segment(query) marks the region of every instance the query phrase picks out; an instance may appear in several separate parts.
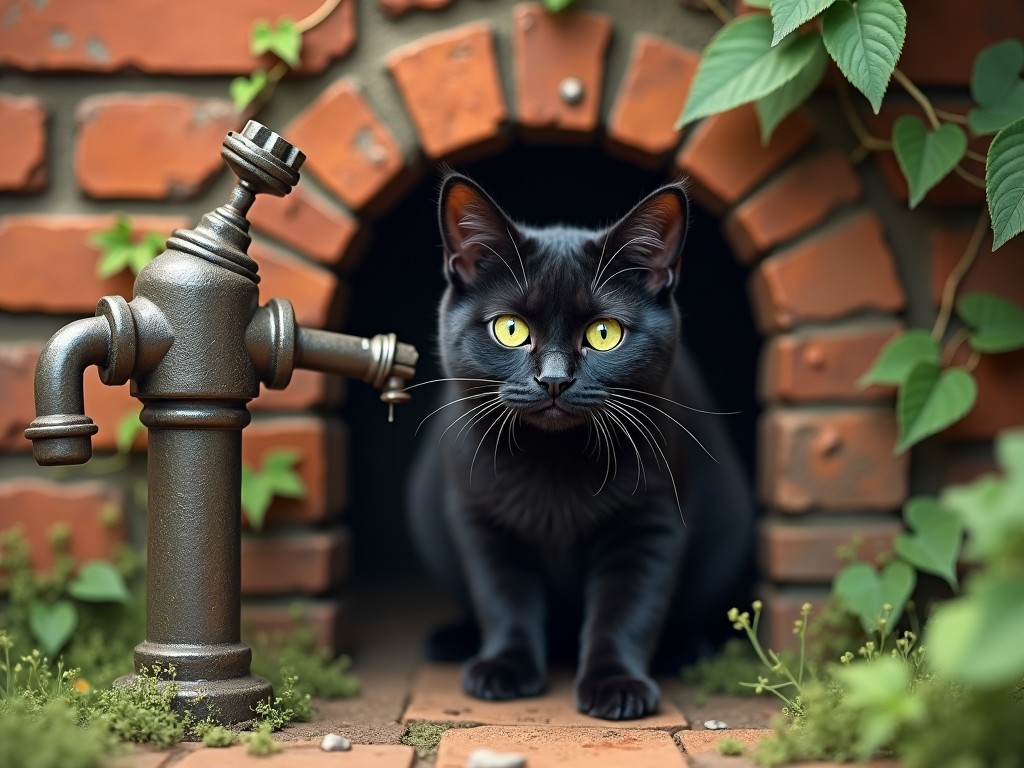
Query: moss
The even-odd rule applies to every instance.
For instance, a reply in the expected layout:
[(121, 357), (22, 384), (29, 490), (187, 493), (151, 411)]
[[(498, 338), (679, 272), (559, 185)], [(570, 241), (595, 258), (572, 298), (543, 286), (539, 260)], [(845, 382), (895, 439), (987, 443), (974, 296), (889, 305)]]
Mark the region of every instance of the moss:
[(272, 735), (272, 729), (268, 722), (263, 722), (258, 725), (254, 731), (241, 734), (240, 739), (247, 747), (247, 752), (252, 755), (257, 756), (268, 756), (281, 750), (282, 748), (281, 744), (275, 741)]
[(452, 723), (420, 722), (410, 722), (407, 731), (402, 738), (402, 744), (414, 747), (420, 759), (426, 759), (435, 755), (442, 735), (452, 727)]
[(173, 711), (172, 706), (178, 691), (174, 681), (174, 667), (164, 670), (156, 666), (150, 671), (143, 669), (126, 683), (97, 692), (94, 707), (95, 714), (117, 738), (123, 741), (150, 743), (163, 748), (169, 747), (182, 740), (188, 731), (189, 719), (180, 717)]
[(745, 745), (737, 739), (729, 738), (723, 738), (717, 742), (716, 746), (717, 750), (721, 755), (728, 756), (741, 756), (745, 751)]
[(755, 680), (764, 672), (764, 668), (746, 641), (740, 638), (731, 638), (726, 642), (715, 656), (700, 659), (694, 665), (683, 670), (682, 677), (685, 682), (699, 685), (701, 690), (705, 694), (753, 695), (753, 689), (740, 685), (740, 681)]
[(6, 768), (97, 768), (117, 747), (116, 739), (103, 725), (94, 723), (81, 725), (79, 713), (67, 701), (53, 700), (37, 710), (26, 700), (6, 701), (0, 716), (0, 764)]
[(237, 735), (223, 726), (216, 725), (205, 729), (201, 736), (203, 744), (208, 747), (215, 748), (229, 747), (237, 742)]

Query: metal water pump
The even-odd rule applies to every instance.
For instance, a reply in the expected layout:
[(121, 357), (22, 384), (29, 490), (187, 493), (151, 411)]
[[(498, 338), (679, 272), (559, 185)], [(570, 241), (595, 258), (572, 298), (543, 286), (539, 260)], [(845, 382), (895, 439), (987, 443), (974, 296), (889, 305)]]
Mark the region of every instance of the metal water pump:
[(251, 649), (240, 640), (241, 430), (251, 422), (246, 403), (258, 396), (260, 383), (275, 389), (286, 387), (296, 367), (362, 379), (380, 390), (389, 408), (408, 399), (405, 382), (413, 376), (418, 352), (389, 334), (366, 339), (298, 326), (290, 301), (276, 298), (259, 307), (257, 263), (246, 254), (251, 241), (246, 215), (257, 193), (285, 196), (298, 181), (304, 154), (265, 126), (251, 120), (240, 134), (228, 133), (220, 153), (239, 180), (228, 203), (203, 216), (197, 228), (173, 232), (164, 252), (139, 272), (131, 303), (118, 295), (100, 298), (94, 318), (78, 320), (59, 330), (44, 347), (35, 374), (36, 417), (24, 434), (33, 442), (33, 456), (40, 465), (80, 464), (89, 460), (95, 425), (84, 413), (82, 374), (94, 364), (103, 383), (117, 386), (131, 380), (131, 393), (142, 402), (141, 421), (148, 429), (147, 639), (135, 648), (135, 669), (174, 666), (179, 705), (230, 723), (252, 720), (256, 704), (272, 696), (270, 683), (250, 673)]

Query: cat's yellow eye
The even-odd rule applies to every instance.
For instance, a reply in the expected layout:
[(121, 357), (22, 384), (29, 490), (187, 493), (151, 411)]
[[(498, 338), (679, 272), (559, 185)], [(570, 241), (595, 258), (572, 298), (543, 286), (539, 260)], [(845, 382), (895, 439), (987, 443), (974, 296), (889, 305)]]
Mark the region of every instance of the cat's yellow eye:
[(529, 328), (523, 319), (515, 315), (506, 314), (498, 317), (493, 324), (493, 332), (498, 342), (507, 347), (519, 347), (529, 340)]
[(623, 329), (619, 321), (611, 318), (602, 318), (590, 324), (585, 331), (586, 342), (597, 351), (609, 351), (619, 344), (623, 336)]

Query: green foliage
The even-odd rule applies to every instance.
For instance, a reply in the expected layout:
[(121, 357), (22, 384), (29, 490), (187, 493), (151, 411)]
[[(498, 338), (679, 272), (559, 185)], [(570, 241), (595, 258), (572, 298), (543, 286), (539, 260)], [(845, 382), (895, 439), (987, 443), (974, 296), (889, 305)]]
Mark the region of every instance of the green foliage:
[(788, 35), (832, 5), (837, 0), (773, 0), (767, 5), (770, 9), (774, 32), (771, 45), (777, 45)]
[(254, 731), (246, 733), (242, 733), (240, 737), (242, 742), (246, 745), (248, 754), (256, 756), (268, 756), (282, 750), (281, 744), (274, 740), (272, 734), (273, 728), (265, 721), (259, 724)]
[(268, 73), (263, 70), (257, 69), (248, 76), (240, 76), (232, 79), (229, 86), (229, 94), (237, 112), (242, 112), (260, 96), (268, 85), (269, 81)]
[(449, 723), (419, 722), (409, 722), (406, 732), (401, 739), (402, 743), (415, 749), (420, 759), (427, 760), (436, 754), (440, 740), (444, 733), (453, 726)]
[(130, 452), (138, 436), (144, 432), (145, 428), (140, 419), (140, 411), (135, 410), (130, 413), (125, 415), (118, 423), (116, 429), (116, 443), (117, 451), (122, 454), (126, 454)]
[(557, 13), (563, 11), (573, 4), (574, 0), (543, 0), (543, 4), (546, 10), (551, 13)]
[(959, 368), (941, 370), (937, 365), (927, 362), (921, 362), (914, 365), (899, 391), (897, 406), (897, 418), (900, 436), (896, 449), (900, 454), (926, 437), (938, 432), (959, 420), (971, 410), (977, 398), (977, 386), (973, 376), (969, 371)]
[(170, 747), (183, 739), (187, 732), (188, 721), (178, 716), (171, 707), (178, 690), (174, 683), (175, 671), (173, 667), (163, 668), (155, 665), (152, 670), (142, 669), (128, 681), (95, 693), (94, 716), (104, 723), (110, 732), (121, 741), (145, 743), (150, 743), (163, 748)]
[(301, 478), (294, 468), (299, 459), (299, 455), (296, 451), (276, 450), (265, 455), (261, 470), (256, 471), (245, 465), (242, 466), (241, 499), (242, 509), (252, 529), (256, 531), (262, 530), (266, 514), (275, 497), (294, 498), (302, 498), (305, 494), (305, 487)]
[(1024, 117), (1010, 124), (998, 132), (989, 148), (986, 166), (986, 192), (994, 236), (993, 250), (997, 249), (1007, 241), (1024, 230), (1024, 196), (1020, 193), (1024, 185)]
[(892, 132), (893, 149), (909, 188), (909, 204), (912, 209), (918, 205), (930, 189), (948, 175), (962, 161), (967, 148), (967, 136), (958, 125), (947, 123), (931, 131), (927, 130), (923, 122), (915, 116), (901, 116), (894, 124)]
[(74, 604), (67, 600), (58, 600), (52, 603), (34, 602), (28, 606), (29, 628), (33, 637), (38, 641), (47, 655), (53, 658), (61, 650), (73, 634), (78, 622), (78, 612)]
[(204, 745), (211, 748), (222, 748), (234, 745), (238, 739), (237, 734), (222, 726), (212, 726), (202, 730), (201, 738)]
[(95, 233), (89, 238), (89, 242), (100, 250), (100, 259), (97, 266), (97, 275), (104, 278), (112, 276), (126, 269), (136, 275), (164, 250), (164, 239), (161, 234), (149, 232), (140, 236), (134, 232), (129, 217), (119, 212), (111, 229)]
[(0, 764), (8, 768), (97, 768), (106, 762), (104, 758), (116, 749), (116, 741), (103, 725), (98, 723), (81, 724), (75, 707), (64, 700), (57, 699), (49, 702), (36, 712), (24, 699), (16, 699), (0, 709)]
[(986, 353), (1001, 353), (1024, 348), (1024, 309), (1017, 305), (995, 294), (976, 292), (963, 297), (958, 304), (958, 314), (973, 329), (968, 341), (975, 350)]
[(988, 135), (993, 134), (1024, 116), (1024, 44), (1019, 40), (1009, 39), (994, 44), (982, 50), (975, 59), (970, 83), (972, 97), (979, 106), (971, 109), (968, 115), (968, 124), (974, 135)]
[(900, 558), (920, 571), (940, 576), (955, 590), (958, 586), (956, 564), (960, 553), (963, 529), (959, 520), (934, 499), (926, 497), (915, 497), (906, 502), (903, 513), (905, 522), (912, 533), (901, 533), (894, 539), (894, 549)]
[(791, 81), (812, 60), (820, 43), (817, 33), (802, 36), (792, 35), (777, 46), (771, 45), (771, 19), (763, 14), (750, 14), (732, 20), (713, 37), (703, 54), (677, 127), (714, 113), (765, 97)]
[(719, 693), (737, 695), (752, 695), (752, 689), (742, 686), (738, 681), (753, 679), (762, 671), (761, 663), (751, 650), (750, 645), (739, 638), (730, 638), (723, 645), (716, 655), (699, 659), (694, 665), (683, 670), (682, 679), (686, 682), (699, 685), (701, 690), (705, 694)]
[(254, 23), (250, 39), (250, 50), (252, 54), (257, 56), (267, 53), (271, 53), (289, 65), (293, 70), (299, 66), (302, 43), (302, 34), (290, 19), (282, 18), (275, 27), (262, 19)]
[(767, 145), (776, 127), (811, 95), (818, 86), (824, 74), (828, 59), (819, 35), (815, 35), (812, 53), (807, 62), (792, 79), (775, 90), (756, 100), (755, 105), (759, 121), (762, 145)]
[(360, 682), (351, 672), (351, 659), (346, 654), (333, 659), (329, 651), (317, 646), (312, 631), (306, 628), (297, 627), (288, 633), (260, 634), (253, 642), (253, 672), (269, 680), (278, 692), (286, 689), (286, 677), (298, 678), (291, 685), (301, 694), (308, 694), (313, 697), (333, 699), (354, 697), (360, 693)]
[(833, 582), (832, 593), (842, 600), (845, 607), (858, 618), (865, 633), (869, 635), (879, 628), (894, 627), (898, 623), (906, 603), (913, 591), (916, 581), (915, 571), (905, 563), (895, 560), (878, 572), (868, 564), (860, 562), (851, 564), (838, 573)]
[(885, 344), (871, 368), (860, 379), (858, 383), (861, 389), (873, 384), (893, 385), (898, 386), (903, 384), (913, 367), (919, 362), (928, 362), (939, 365), (941, 352), (938, 344), (928, 332), (920, 330), (909, 330), (895, 337)]
[(844, 0), (838, 0), (823, 14), (822, 35), (828, 52), (846, 78), (867, 97), (875, 113), (879, 112), (884, 95), (902, 49), (906, 31), (906, 12), (899, 0), (859, 0), (855, 3)]
[(739, 756), (744, 754), (745, 750), (744, 744), (739, 740), (731, 738), (722, 738), (716, 744), (716, 748), (719, 754), (726, 756)]
[(68, 594), (78, 600), (89, 602), (108, 602), (127, 603), (130, 598), (130, 594), (121, 574), (110, 562), (99, 560), (92, 560), (81, 565), (75, 578), (69, 583), (67, 588)]

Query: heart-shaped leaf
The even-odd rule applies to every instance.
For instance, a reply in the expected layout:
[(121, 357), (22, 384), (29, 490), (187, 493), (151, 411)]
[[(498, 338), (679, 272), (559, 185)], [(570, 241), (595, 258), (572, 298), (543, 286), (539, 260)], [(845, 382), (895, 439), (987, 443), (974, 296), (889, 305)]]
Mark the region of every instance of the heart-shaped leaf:
[(930, 362), (938, 365), (941, 353), (939, 345), (928, 332), (920, 330), (910, 330), (893, 338), (884, 345), (872, 366), (857, 382), (862, 389), (873, 384), (891, 385), (898, 386), (903, 384), (913, 366), (920, 362)]
[(77, 626), (78, 614), (75, 605), (66, 600), (60, 600), (51, 604), (33, 602), (29, 607), (29, 628), (35, 640), (49, 658), (54, 659), (70, 638)]
[(897, 414), (900, 436), (896, 449), (896, 453), (902, 453), (918, 442), (956, 422), (970, 411), (976, 401), (977, 387), (974, 378), (968, 371), (958, 368), (941, 371), (933, 362), (919, 362), (913, 366), (899, 392), (897, 404)]
[(756, 101), (755, 105), (759, 119), (762, 145), (767, 145), (776, 126), (795, 109), (807, 100), (817, 87), (824, 74), (828, 58), (819, 34), (815, 32), (806, 35), (817, 40), (811, 57), (803, 68), (791, 80), (772, 92)]
[(292, 21), (287, 19), (281, 19), (275, 28), (264, 21), (259, 21), (254, 24), (250, 40), (250, 49), (254, 56), (269, 52), (286, 62), (293, 69), (299, 67), (302, 42), (302, 32), (297, 29)]
[(892, 610), (888, 618), (888, 628), (895, 627), (914, 588), (916, 581), (916, 573), (909, 565), (897, 560), (890, 563), (879, 573), (866, 563), (853, 563), (842, 570), (833, 581), (832, 592), (842, 599), (847, 608), (859, 619), (866, 635), (876, 631), (878, 619), (884, 615), (886, 605), (890, 605)]
[(973, 65), (971, 81), (971, 95), (979, 105), (968, 113), (968, 125), (975, 135), (987, 135), (995, 133), (1024, 115), (1024, 43), (1015, 39), (1008, 39), (992, 45), (979, 52)]
[(267, 73), (261, 70), (257, 70), (249, 77), (237, 77), (232, 80), (229, 87), (229, 92), (236, 111), (241, 112), (257, 99), (268, 83)]
[(948, 175), (964, 156), (967, 148), (967, 137), (963, 130), (955, 124), (947, 123), (932, 131), (928, 131), (921, 120), (912, 116), (904, 116), (895, 121), (892, 133), (893, 148), (900, 167), (909, 187), (909, 204), (912, 209), (916, 207), (931, 188)]
[(858, 0), (855, 4), (845, 0), (839, 0), (825, 11), (823, 19), (823, 37), (827, 50), (847, 79), (866, 96), (877, 114), (903, 45), (906, 31), (906, 12), (900, 0)]
[(1003, 129), (997, 134), (989, 148), (986, 167), (986, 190), (991, 222), (994, 234), (993, 251), (1024, 230), (1024, 117)]
[(76, 599), (89, 602), (115, 602), (124, 603), (130, 599), (130, 593), (119, 571), (110, 562), (99, 560), (93, 560), (85, 563), (81, 566), (75, 579), (68, 584), (68, 593)]
[(833, 4), (837, 0), (775, 0), (770, 4), (770, 8), (774, 31), (772, 45), (777, 45), (784, 38), (803, 24), (813, 18)]
[(894, 541), (894, 550), (903, 560), (921, 571), (939, 576), (947, 581), (953, 589), (957, 589), (956, 565), (962, 543), (962, 526), (958, 518), (940, 505), (937, 500), (927, 497), (915, 497), (906, 502), (903, 513), (905, 522), (912, 532), (899, 534)]
[(997, 353), (1012, 351), (1024, 347), (1024, 308), (995, 294), (978, 292), (963, 297), (958, 304), (958, 312), (961, 317), (973, 330), (970, 339), (971, 346), (980, 352)]
[(771, 43), (772, 33), (771, 19), (765, 14), (750, 14), (732, 20), (714, 36), (704, 51), (682, 114), (677, 124), (677, 128), (707, 115), (725, 111), (766, 96), (791, 80), (806, 66), (818, 44), (817, 35), (791, 36), (774, 48)]
[(247, 466), (243, 465), (241, 479), (241, 504), (243, 512), (251, 528), (257, 532), (262, 530), (266, 515), (274, 496), (273, 491), (263, 475), (252, 470)]

